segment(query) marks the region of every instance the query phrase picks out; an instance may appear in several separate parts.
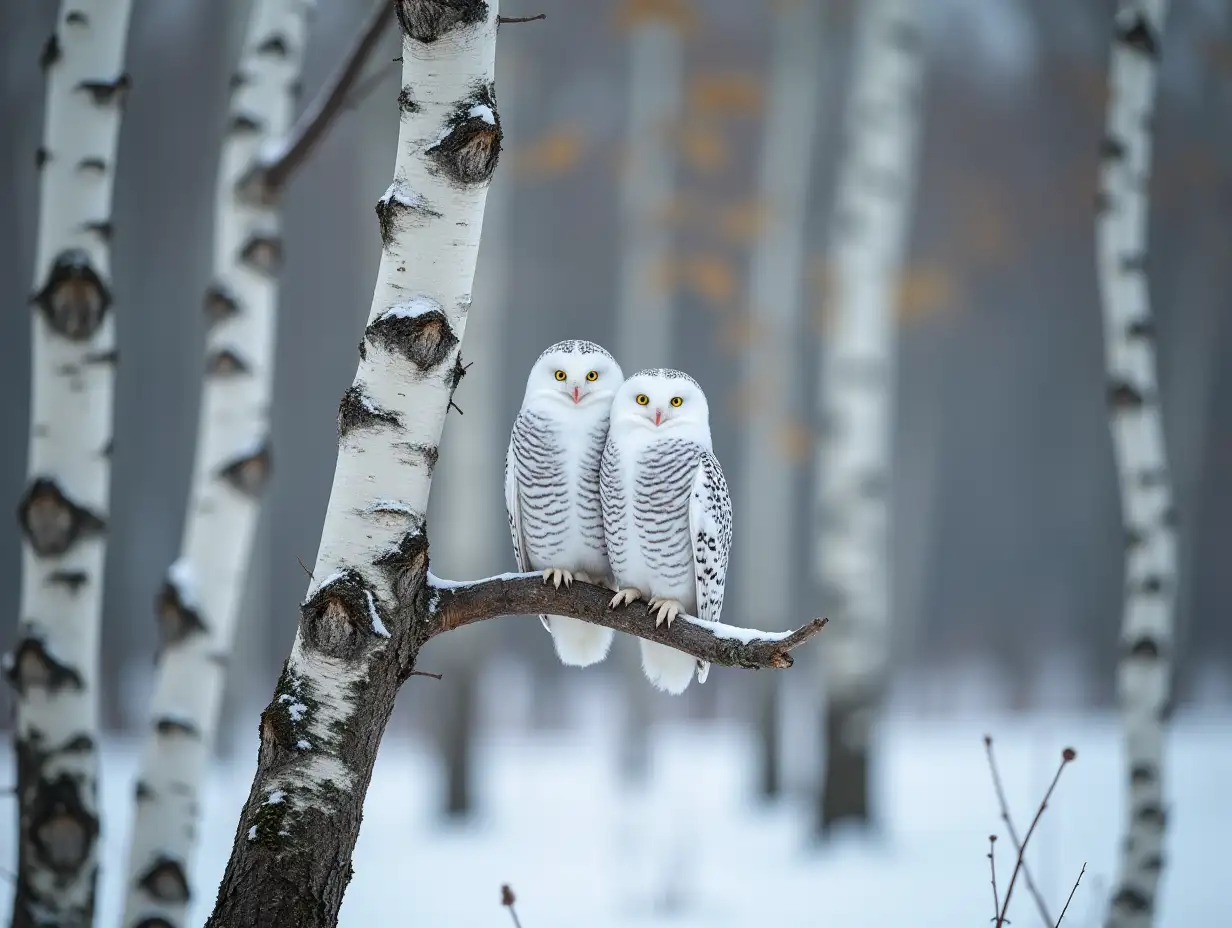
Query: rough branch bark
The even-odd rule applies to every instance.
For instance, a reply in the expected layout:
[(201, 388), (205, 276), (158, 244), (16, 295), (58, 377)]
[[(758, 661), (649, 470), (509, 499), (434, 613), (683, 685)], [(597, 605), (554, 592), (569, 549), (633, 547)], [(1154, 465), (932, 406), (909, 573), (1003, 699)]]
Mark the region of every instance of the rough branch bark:
[(423, 629), (427, 639), (467, 624), (506, 615), (537, 615), (545, 612), (576, 618), (676, 648), (712, 664), (753, 669), (786, 669), (794, 662), (789, 652), (825, 628), (827, 619), (814, 619), (798, 629), (784, 632), (767, 632), (700, 620), (684, 615), (669, 628), (665, 625), (656, 627), (643, 602), (613, 610), (609, 606), (612, 591), (581, 582), (557, 589), (545, 583), (540, 573), (510, 574), (464, 583), (442, 580), (429, 575), (427, 613)]
[(1125, 534), (1125, 598), (1118, 671), (1119, 693), (1127, 738), (1128, 805), (1118, 878), (1107, 918), (1108, 928), (1148, 928), (1153, 922), (1163, 861), (1163, 841), (1166, 819), (1162, 781), (1164, 761), (1164, 726), (1174, 655), (1174, 609), (1177, 584), (1177, 550), (1172, 485), (1164, 437), (1147, 272), (1148, 187), (1151, 164), (1151, 127), (1167, 0), (1121, 0), (1115, 20), (1106, 134), (1102, 148), (1100, 202), (1096, 225), (1098, 278), (1102, 297), (1111, 428)]
[(823, 831), (840, 819), (870, 825), (868, 778), (873, 723), (887, 673), (890, 616), (889, 501), (895, 367), (895, 299), (913, 196), (922, 67), (922, 5), (916, 0), (866, 0), (859, 5), (854, 71), (846, 116), (845, 143), (831, 233), (833, 259), (831, 298), (822, 350), (822, 427), (815, 537), (816, 567), (824, 603), (842, 616), (823, 655), (826, 696), (826, 766), (819, 796), (819, 826)]
[(123, 68), (131, 0), (75, 0), (63, 3), (40, 60), (47, 76), (46, 115), (37, 161), (40, 169), (40, 200), (32, 320), (32, 391), (27, 488), (17, 510), (23, 541), (21, 609), (14, 653), (5, 659), (7, 675), (15, 689), (18, 820), (16, 883), (12, 924), (19, 927), (41, 925), (87, 926), (93, 919), (98, 861), (97, 754), (98, 660), (106, 522), (108, 513), (116, 336), (110, 277), (111, 204), (117, 141), (129, 79)]

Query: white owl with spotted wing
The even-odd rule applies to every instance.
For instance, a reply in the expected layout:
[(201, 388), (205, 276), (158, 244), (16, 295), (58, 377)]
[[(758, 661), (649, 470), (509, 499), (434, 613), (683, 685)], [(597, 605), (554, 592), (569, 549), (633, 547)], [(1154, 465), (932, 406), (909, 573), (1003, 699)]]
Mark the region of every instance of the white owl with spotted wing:
[[(520, 411), (514, 422), (506, 460), (505, 497), (515, 555), (520, 571), (542, 571), (546, 582), (571, 584), (575, 579), (613, 588), (599, 497), (599, 472), (613, 398), (624, 377), (620, 367), (607, 351), (593, 342), (569, 339), (546, 349), (531, 369)], [(552, 636), (558, 656), (567, 665), (582, 667), (602, 661), (610, 649), (614, 631), (566, 616), (539, 616)]]
[[(617, 590), (612, 607), (645, 599), (658, 624), (670, 624), (681, 612), (714, 622), (720, 619), (732, 532), (732, 507), (725, 477), (713, 452), (706, 396), (690, 376), (676, 370), (650, 369), (631, 376), (616, 393), (612, 406), (608, 439), (603, 451), (600, 488), (606, 544)], [(674, 694), (684, 693), (696, 668), (699, 681), (704, 681), (710, 665), (673, 648), (639, 638), (643, 670), (654, 686)]]

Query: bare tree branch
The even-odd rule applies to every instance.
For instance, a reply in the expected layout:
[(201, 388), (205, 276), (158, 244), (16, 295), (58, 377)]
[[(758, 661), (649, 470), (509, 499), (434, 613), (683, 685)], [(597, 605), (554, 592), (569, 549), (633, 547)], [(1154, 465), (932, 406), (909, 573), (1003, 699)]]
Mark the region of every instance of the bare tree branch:
[(1046, 903), (1034, 882), (1023, 856), (1023, 846), (1011, 817), (1002, 782), (994, 755), (991, 736), (987, 735), (984, 738), (988, 763), (1002, 818), (1015, 850), (1022, 861), (1022, 873), (1027, 886), (1035, 901), (1045, 926), (1052, 926), (1053, 922), (1048, 912)]
[(546, 13), (541, 13), (532, 16), (516, 17), (498, 16), (498, 24), (505, 24), (526, 23), (546, 19)]
[(1054, 928), (1059, 928), (1077, 889), (1082, 877), (1085, 873), (1086, 862), (1084, 861), (1077, 879), (1056, 922)]
[(609, 607), (613, 591), (581, 582), (557, 589), (546, 583), (540, 573), (512, 573), (465, 583), (443, 580), (429, 575), (430, 599), (427, 638), (458, 627), (504, 615), (558, 614), (597, 624), (672, 647), (714, 664), (755, 669), (767, 668), (784, 669), (793, 665), (790, 651), (821, 631), (829, 619), (815, 619), (792, 632), (769, 632), (726, 625), (681, 615), (671, 626), (656, 626), (643, 601), (615, 609)]
[(264, 201), (277, 197), (295, 171), (304, 164), (314, 149), (327, 133), (334, 120), (344, 110), (353, 89), (386, 28), (394, 22), (394, 5), (388, 0), (376, 0), (366, 22), (340, 65), (317, 96), (296, 121), (283, 144), (275, 151), (268, 153), (241, 184)]
[(521, 928), (521, 924), (514, 907), (516, 899), (511, 887), (507, 884), (501, 885), (501, 904), (509, 909), (515, 928)]

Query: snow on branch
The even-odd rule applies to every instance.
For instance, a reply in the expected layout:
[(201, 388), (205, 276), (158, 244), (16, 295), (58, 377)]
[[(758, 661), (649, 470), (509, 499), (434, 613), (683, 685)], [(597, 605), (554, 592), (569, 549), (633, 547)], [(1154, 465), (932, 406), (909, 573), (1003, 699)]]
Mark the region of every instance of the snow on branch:
[(681, 615), (671, 626), (655, 624), (642, 600), (614, 609), (610, 607), (613, 591), (579, 581), (558, 590), (545, 582), (541, 573), (510, 573), (468, 582), (455, 582), (428, 575), (428, 638), (455, 628), (504, 615), (561, 615), (596, 624), (669, 646), (713, 664), (758, 669), (767, 668), (786, 669), (794, 662), (789, 652), (817, 634), (829, 622), (826, 618), (814, 619), (792, 632), (771, 632), (728, 625)]

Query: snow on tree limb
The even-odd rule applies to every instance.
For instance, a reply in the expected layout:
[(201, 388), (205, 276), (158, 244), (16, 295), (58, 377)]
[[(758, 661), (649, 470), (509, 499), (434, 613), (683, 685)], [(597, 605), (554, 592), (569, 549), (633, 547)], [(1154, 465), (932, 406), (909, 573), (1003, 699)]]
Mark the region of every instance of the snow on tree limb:
[(13, 925), (89, 924), (94, 916), (100, 823), (97, 796), (98, 661), (110, 475), (116, 338), (110, 268), (111, 209), (117, 143), (129, 78), (123, 67), (132, 0), (76, 0), (62, 5), (40, 60), (47, 80), (44, 134), (36, 157), (40, 176), (39, 219), (32, 301), (32, 389), (27, 488), (17, 509), (23, 539), (21, 618), (13, 653), (5, 659), (5, 672), (15, 689), (18, 825)]
[(541, 572), (504, 574), (469, 582), (446, 581), (429, 575), (428, 613), (424, 633), (427, 639), (462, 626), (504, 615), (536, 615), (545, 613), (575, 618), (670, 646), (710, 663), (754, 669), (791, 667), (793, 660), (789, 652), (820, 632), (829, 620), (818, 618), (791, 632), (769, 632), (701, 620), (684, 614), (670, 627), (657, 626), (641, 601), (615, 609), (610, 608), (611, 590), (581, 582), (558, 589), (544, 582)]
[(1162, 782), (1164, 762), (1164, 725), (1170, 698), (1177, 577), (1175, 514), (1157, 376), (1153, 318), (1149, 298), (1147, 228), (1153, 118), (1166, 0), (1120, 0), (1115, 19), (1106, 132), (1101, 151), (1101, 181), (1096, 229), (1098, 279), (1102, 298), (1111, 432), (1119, 482), (1125, 538), (1125, 597), (1118, 670), (1119, 694), (1127, 739), (1128, 805), (1120, 868), (1107, 919), (1108, 928), (1148, 928), (1152, 924), (1162, 869), (1166, 815)]

